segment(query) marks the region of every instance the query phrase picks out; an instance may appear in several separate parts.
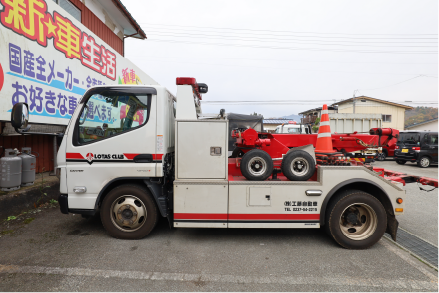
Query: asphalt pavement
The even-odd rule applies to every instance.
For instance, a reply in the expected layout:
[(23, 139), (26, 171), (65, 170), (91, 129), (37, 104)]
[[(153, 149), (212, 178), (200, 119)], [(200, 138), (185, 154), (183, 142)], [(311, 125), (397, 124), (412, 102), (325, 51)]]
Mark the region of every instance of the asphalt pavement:
[[(429, 186), (424, 186), (417, 183), (411, 183), (405, 185), (406, 194), (404, 215), (397, 216), (397, 220), (399, 221), (400, 227), (411, 233), (416, 235), (438, 246), (438, 189), (434, 189)], [(398, 165), (394, 160), (387, 160), (383, 162), (375, 162), (374, 166), (380, 167), (394, 171), (403, 172), (412, 175), (429, 177), (430, 178), (438, 179), (438, 167), (437, 165), (426, 168), (421, 168), (416, 165), (418, 164), (408, 163), (404, 165)], [(432, 191), (424, 191), (419, 188), (427, 190), (433, 189)]]
[[(141, 240), (130, 241), (114, 239), (107, 235), (98, 216), (86, 220), (78, 215), (62, 215), (55, 205), (48, 205), (23, 215), (18, 219), (1, 222), (0, 291), (433, 291), (438, 292), (438, 275), (436, 271), (384, 238), (370, 249), (358, 251), (343, 249), (320, 229), (171, 229), (164, 218), (149, 236)], [(416, 184), (407, 187), (406, 214), (398, 218), (401, 227), (437, 245), (438, 228), (437, 209), (437, 190), (430, 192), (421, 192)], [(408, 165), (403, 167), (418, 172), (426, 172), (427, 176), (437, 178), (437, 166), (427, 169), (412, 168)], [(380, 162), (376, 164), (395, 171), (403, 171), (395, 162)]]

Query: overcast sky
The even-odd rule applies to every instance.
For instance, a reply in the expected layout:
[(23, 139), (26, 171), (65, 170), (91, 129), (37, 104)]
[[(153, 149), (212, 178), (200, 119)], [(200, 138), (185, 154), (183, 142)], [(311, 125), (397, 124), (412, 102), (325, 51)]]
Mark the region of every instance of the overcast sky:
[[(438, 0), (352, 1), (316, 0), (296, 1), (209, 1), (123, 0), (124, 4), (146, 33), (148, 40), (125, 39), (126, 56), (160, 84), (165, 86), (176, 95), (175, 77), (193, 77), (209, 86), (209, 92), (203, 96), (203, 113), (217, 113), (222, 107), (228, 112), (247, 114), (255, 112), (263, 114), (265, 118), (289, 115), (339, 100), (361, 95), (398, 102), (414, 106), (416, 101), (437, 103), (424, 105), (437, 107), (438, 95), (438, 58), (437, 54)], [(213, 101), (260, 101), (266, 104), (208, 104)], [(274, 104), (279, 100), (293, 101), (295, 104)]]

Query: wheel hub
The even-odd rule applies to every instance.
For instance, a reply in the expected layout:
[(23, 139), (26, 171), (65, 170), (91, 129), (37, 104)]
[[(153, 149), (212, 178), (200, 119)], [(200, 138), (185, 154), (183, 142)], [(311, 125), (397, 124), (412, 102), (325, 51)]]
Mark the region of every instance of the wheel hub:
[(251, 159), (248, 164), (248, 171), (254, 175), (258, 176), (262, 174), (266, 171), (267, 165), (266, 167), (266, 163), (262, 158), (258, 157), (255, 157)]
[(125, 232), (132, 232), (138, 230), (144, 224), (147, 214), (146, 208), (142, 202), (136, 197), (130, 195), (126, 195), (120, 197), (114, 201), (111, 209), (112, 213), (112, 221), (115, 226), (119, 229)]
[(373, 234), (377, 228), (378, 220), (375, 211), (371, 207), (366, 204), (362, 203), (355, 203), (346, 208), (343, 212), (340, 219), (340, 229), (343, 234), (352, 240), (363, 240), (367, 238)]
[(345, 218), (347, 222), (353, 225), (358, 225), (359, 223), (357, 214), (353, 213), (349, 213)]
[(121, 212), (123, 213), (121, 213), (123, 218), (128, 220), (132, 218), (134, 214), (130, 209), (126, 209)]
[(295, 159), (291, 162), (291, 171), (296, 175), (301, 176), (307, 172), (309, 168), (307, 161), (300, 157)]

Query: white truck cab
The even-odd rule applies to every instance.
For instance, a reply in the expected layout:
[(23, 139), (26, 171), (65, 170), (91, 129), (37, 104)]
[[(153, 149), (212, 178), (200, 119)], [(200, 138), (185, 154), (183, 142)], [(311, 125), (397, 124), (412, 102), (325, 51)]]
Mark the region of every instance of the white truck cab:
[(275, 133), (279, 133), (298, 134), (312, 134), (311, 129), (309, 126), (300, 124), (281, 124), (283, 125), (278, 125), (275, 130)]
[[(405, 193), (400, 184), (385, 179), (375, 172), (362, 166), (318, 166), (315, 176), (306, 181), (291, 181), (282, 176), (270, 178), (264, 181), (251, 181), (244, 178), (238, 169), (242, 158), (228, 158), (228, 121), (223, 112), (209, 119), (201, 119), (200, 95), (207, 92), (207, 86), (196, 82), (195, 78), (177, 78), (177, 98), (162, 86), (142, 85), (122, 85), (93, 87), (85, 93), (70, 121), (59, 149), (57, 158), (60, 189), (59, 203), (62, 213), (73, 213), (91, 217), (99, 211), (103, 225), (110, 235), (118, 238), (131, 239), (143, 238), (151, 232), (160, 216), (168, 218), (171, 227), (228, 228), (317, 228), (325, 226), (329, 234), (343, 247), (357, 249), (367, 248), (377, 242), (386, 230), (395, 238), (398, 224), (394, 216), (403, 213)], [(25, 133), (21, 129), (26, 128), (28, 118), (26, 104), (18, 103), (13, 108), (12, 121), (18, 132)], [(264, 164), (262, 158), (257, 158), (248, 166), (258, 171)]]

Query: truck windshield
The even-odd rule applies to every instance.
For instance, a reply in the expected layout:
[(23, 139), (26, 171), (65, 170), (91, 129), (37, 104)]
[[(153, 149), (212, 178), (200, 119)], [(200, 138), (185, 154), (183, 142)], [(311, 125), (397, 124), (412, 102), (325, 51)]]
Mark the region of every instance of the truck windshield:
[(420, 143), (420, 134), (418, 133), (400, 133), (400, 136), (398, 140), (398, 143), (403, 144), (416, 144), (416, 145)]
[(106, 90), (98, 94), (94, 94), (89, 97), (81, 112), (77, 125), (79, 134), (78, 141), (80, 144), (89, 143), (107, 138), (130, 130), (141, 126), (145, 124), (149, 117), (149, 113), (151, 98), (151, 94), (141, 94), (129, 92), (113, 91)]

